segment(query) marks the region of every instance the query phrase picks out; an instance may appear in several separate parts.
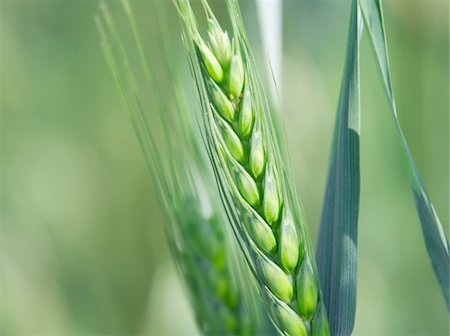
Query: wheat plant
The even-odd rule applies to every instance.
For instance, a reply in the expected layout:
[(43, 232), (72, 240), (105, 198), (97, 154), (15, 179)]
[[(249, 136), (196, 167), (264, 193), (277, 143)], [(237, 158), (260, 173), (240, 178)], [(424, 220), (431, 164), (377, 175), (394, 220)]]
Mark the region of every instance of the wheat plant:
[[(102, 15), (97, 21), (105, 55), (131, 117), (153, 178), (166, 218), (165, 228), (171, 249), (183, 276), (198, 325), (204, 334), (271, 335), (276, 332), (265, 323), (266, 313), (280, 335), (351, 335), (354, 325), (356, 308), (357, 260), (357, 236), (359, 209), (359, 120), (360, 116), (359, 69), (359, 47), (363, 29), (362, 11), (376, 54), (395, 118), (396, 112), (388, 66), (381, 7), (379, 0), (358, 1), (352, 0), (346, 59), (336, 120), (317, 254), (323, 295), (304, 213), (295, 190), (289, 166), (289, 155), (277, 114), (269, 103), (258, 75), (237, 0), (225, 0), (231, 25), (217, 19), (207, 0), (201, 0), (207, 25), (206, 33), (201, 29), (189, 0), (173, 0), (181, 22), (183, 40), (200, 106), (189, 104), (195, 97), (181, 82), (165, 13), (159, 10), (160, 2), (152, 3), (151, 21), (159, 35), (158, 43), (152, 42), (150, 63), (141, 40), (138, 27), (128, 0), (121, 0), (128, 20), (138, 62), (130, 60), (130, 47), (125, 45), (106, 6), (102, 6)], [(408, 167), (413, 174), (412, 184), (428, 250), (445, 297), (448, 303), (448, 244), (433, 206), (427, 195), (397, 120), (396, 121), (402, 145), (407, 156)], [(211, 166), (220, 199), (215, 194), (209, 172)], [(222, 207), (228, 217), (228, 222), (221, 214)], [(257, 287), (261, 297), (254, 296)]]
[(202, 0), (208, 23), (208, 43), (203, 39), (200, 33), (189, 0), (178, 0), (176, 4), (183, 23), (184, 36), (194, 76), (203, 105), (203, 116), (205, 132), (205, 140), (222, 194), (223, 200), (238, 239), (256, 279), (272, 320), (280, 333), (288, 335), (329, 335), (326, 316), (323, 305), (313, 253), (311, 249), (305, 220), (285, 169), (267, 103), (253, 64), (251, 52), (247, 42), (237, 3), (233, 1), (227, 1), (233, 28), (232, 34), (223, 31), (207, 2)]

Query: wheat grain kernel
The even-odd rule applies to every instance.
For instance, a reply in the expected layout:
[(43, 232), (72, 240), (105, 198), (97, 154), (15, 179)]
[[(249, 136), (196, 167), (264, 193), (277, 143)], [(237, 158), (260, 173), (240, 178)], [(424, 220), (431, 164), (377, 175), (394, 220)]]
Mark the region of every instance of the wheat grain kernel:
[(302, 319), (293, 311), (288, 307), (283, 306), (285, 305), (279, 305), (276, 309), (275, 313), (278, 317), (283, 327), (286, 334), (294, 336), (307, 336), (308, 334), (307, 329)]
[(263, 220), (258, 214), (251, 212), (251, 215), (247, 216), (246, 221), (246, 225), (249, 233), (256, 243), (263, 251), (267, 253), (271, 253), (275, 250), (276, 246), (276, 239), (271, 229)]
[(249, 158), (250, 170), (252, 174), (255, 179), (259, 178), (263, 172), (265, 167), (265, 160), (266, 162), (263, 144), (262, 135), (260, 130), (254, 130), (250, 142), (250, 156)]
[(288, 276), (276, 265), (272, 262), (265, 259), (260, 259), (260, 265), (262, 274), (265, 280), (266, 285), (273, 294), (281, 300), (287, 303), (291, 303), (293, 296), (293, 286)]
[(287, 272), (292, 272), (298, 264), (299, 256), (299, 247), (300, 243), (298, 237), (297, 231), (292, 216), (286, 208), (282, 217), (281, 223), (280, 248), (280, 256), (282, 265)]
[(256, 208), (260, 205), (260, 197), (258, 188), (255, 182), (251, 176), (241, 167), (234, 165), (230, 168), (234, 173), (234, 178), (238, 189), (241, 195), (247, 203)]
[(280, 208), (280, 203), (278, 194), (278, 190), (274, 176), (274, 172), (272, 167), (269, 164), (265, 175), (264, 184), (264, 188), (263, 209), (264, 215), (268, 223), (272, 225), (278, 220)]
[(234, 98), (238, 98), (241, 94), (244, 82), (244, 70), (242, 60), (240, 54), (236, 54), (232, 56), (229, 74), (229, 81), (228, 88), (229, 92)]
[(221, 83), (224, 77), (224, 73), (222, 68), (218, 60), (204, 42), (200, 42), (198, 45), (201, 54), (206, 68), (211, 77), (213, 78), (215, 82), (220, 83)]
[(216, 107), (218, 111), (225, 119), (229, 121), (234, 121), (235, 111), (231, 102), (225, 95), (215, 82), (209, 79), (209, 89), (213, 100)]
[(317, 307), (318, 297), (318, 287), (316, 278), (314, 276), (313, 271), (308, 258), (306, 258), (302, 265), (297, 280), (297, 300), (299, 304), (299, 310), (303, 317), (307, 319), (307, 320), (311, 320)]
[(254, 120), (254, 115), (252, 111), (252, 104), (250, 92), (247, 86), (244, 91), (243, 97), (240, 109), (239, 122), (239, 130), (244, 139), (248, 139), (248, 138), (251, 133)]
[(211, 49), (214, 54), (221, 65), (226, 71), (230, 63), (232, 52), (230, 40), (227, 32), (223, 31), (216, 21), (210, 18), (208, 21), (208, 34), (210, 42)]
[(218, 124), (220, 124), (221, 132), (226, 145), (229, 150), (231, 154), (238, 162), (243, 163), (245, 156), (243, 146), (241, 141), (237, 135), (233, 130), (227, 123), (222, 121)]

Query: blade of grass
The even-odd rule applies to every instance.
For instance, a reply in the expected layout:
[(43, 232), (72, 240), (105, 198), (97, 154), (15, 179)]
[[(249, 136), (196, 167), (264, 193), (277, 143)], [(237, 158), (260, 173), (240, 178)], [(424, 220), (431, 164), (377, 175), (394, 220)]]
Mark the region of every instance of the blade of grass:
[(343, 76), (339, 103), (337, 113), (328, 179), (326, 189), (316, 256), (321, 284), (332, 335), (350, 335), (354, 325), (356, 307), (357, 241), (357, 236), (360, 190), (359, 145), (360, 129), (359, 65), (359, 39), (358, 32), (362, 32), (362, 23), (356, 0), (352, 1), (347, 46), (346, 63)]
[(417, 210), (421, 223), (425, 244), (433, 266), (434, 271), (441, 287), (448, 309), (449, 307), (449, 268), (450, 264), (449, 253), (449, 245), (444, 233), (440, 220), (436, 212), (420, 175), (400, 124), (398, 117), (391, 77), (389, 67), (388, 55), (381, 1), (377, 0), (360, 0), (359, 2), (376, 58), (382, 78), (383, 84), (394, 120), (398, 136), (406, 163)]

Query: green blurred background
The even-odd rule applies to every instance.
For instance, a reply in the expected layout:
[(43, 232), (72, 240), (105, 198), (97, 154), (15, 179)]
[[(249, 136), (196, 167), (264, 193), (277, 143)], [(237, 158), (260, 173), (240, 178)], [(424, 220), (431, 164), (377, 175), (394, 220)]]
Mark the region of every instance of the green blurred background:
[[(1, 141), (0, 334), (177, 334), (190, 335), (197, 334), (192, 315), (166, 245), (160, 212), (139, 146), (128, 118), (121, 105), (108, 69), (104, 61), (93, 19), (98, 9), (97, 1), (0, 1)], [(427, 255), (394, 128), (367, 39), (363, 38), (361, 54), (362, 126), (361, 149), (362, 188), (360, 217), (358, 302), (355, 335), (444, 335), (449, 333), (448, 314)], [(344, 60), (349, 8), (348, 1), (311, 1), (284, 1), (283, 76), (282, 105), (298, 190), (306, 209), (313, 240), (317, 238), (332, 133)], [(448, 1), (384, 1), (391, 67), (401, 123), (434, 204), (448, 235), (449, 208), (449, 6)], [(258, 27), (253, 4), (245, 0), (242, 8), (252, 41), (259, 51), (257, 36)]]

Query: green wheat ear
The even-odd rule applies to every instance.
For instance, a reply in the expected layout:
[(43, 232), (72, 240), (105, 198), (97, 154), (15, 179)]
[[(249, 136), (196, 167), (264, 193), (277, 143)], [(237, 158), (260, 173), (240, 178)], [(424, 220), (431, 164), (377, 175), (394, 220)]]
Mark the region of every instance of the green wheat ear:
[(211, 154), (211, 162), (217, 173), (216, 178), (223, 195), (224, 205), (231, 218), (235, 232), (263, 296), (272, 321), (282, 335), (329, 335), (329, 330), (323, 306), (314, 257), (309, 241), (306, 225), (290, 186), (292, 182), (287, 177), (263, 91), (259, 83), (236, 1), (226, 0), (233, 25), (233, 32), (230, 44), (228, 32), (224, 32), (206, 1), (202, 0), (208, 20), (208, 41), (203, 40), (198, 30), (193, 12), (188, 0), (177, 0), (176, 4), (184, 26), (184, 35), (193, 71), (203, 106), (203, 115), (207, 146)]

